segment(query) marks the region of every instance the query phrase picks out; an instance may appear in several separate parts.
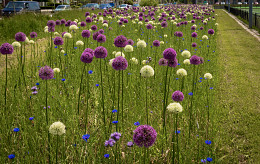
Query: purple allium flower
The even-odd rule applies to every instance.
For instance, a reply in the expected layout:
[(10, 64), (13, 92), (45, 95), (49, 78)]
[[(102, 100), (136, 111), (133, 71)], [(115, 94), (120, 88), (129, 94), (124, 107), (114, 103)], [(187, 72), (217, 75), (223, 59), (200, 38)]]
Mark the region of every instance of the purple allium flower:
[(195, 55), (193, 55), (190, 59), (190, 64), (199, 65), (200, 63), (200, 57), (199, 57)]
[(55, 32), (55, 27), (48, 27), (48, 32)]
[(192, 25), (191, 30), (195, 30), (196, 28), (197, 27), (193, 26)]
[(104, 144), (106, 148), (107, 147), (110, 146), (110, 147), (115, 146), (113, 145), (117, 142), (115, 140), (110, 138), (109, 140), (106, 140)]
[(83, 51), (86, 52), (88, 52), (92, 54), (94, 57), (94, 50), (91, 49), (91, 48), (87, 48)]
[(154, 40), (153, 42), (153, 46), (158, 47), (160, 46), (160, 41), (158, 40)]
[(191, 35), (191, 37), (196, 38), (197, 37), (197, 33), (195, 32), (194, 31)]
[(148, 29), (152, 29), (154, 27), (150, 24), (149, 24), (145, 27)]
[(118, 23), (119, 26), (122, 26), (123, 24), (122, 20), (121, 22), (120, 20)]
[(106, 58), (107, 56), (107, 49), (105, 47), (101, 46), (97, 47), (94, 51), (94, 56), (97, 58)]
[(55, 24), (57, 25), (61, 25), (61, 21), (60, 20), (56, 20)]
[(50, 19), (47, 23), (47, 26), (50, 27), (55, 27), (55, 21), (51, 20)]
[(168, 48), (164, 50), (163, 54), (164, 58), (170, 60), (174, 60), (175, 59), (177, 55), (175, 50), (172, 48)]
[(205, 27), (200, 27), (200, 30), (203, 30), (204, 28)]
[(87, 16), (86, 21), (87, 23), (91, 23), (92, 22), (92, 18), (88, 17)]
[(31, 38), (36, 38), (37, 37), (37, 33), (35, 32), (31, 32), (30, 35)]
[(90, 14), (91, 13), (87, 12), (85, 13), (85, 17), (89, 16)]
[(118, 70), (124, 70), (128, 67), (128, 63), (126, 59), (124, 57), (120, 56), (117, 57), (113, 60), (112, 65), (113, 69)]
[(1, 45), (0, 48), (0, 53), (4, 55), (11, 54), (13, 53), (14, 49), (12, 45), (8, 43), (5, 43)]
[(132, 39), (128, 39), (127, 41), (127, 45), (132, 45), (133, 47), (134, 41)]
[(133, 147), (134, 143), (131, 141), (130, 140), (127, 144), (128, 147)]
[(175, 101), (180, 102), (178, 101), (183, 101), (184, 97), (183, 93), (182, 92), (177, 90), (178, 91), (175, 91), (172, 95), (172, 99)]
[(162, 66), (167, 66), (168, 64), (168, 60), (164, 58), (161, 58), (159, 61), (159, 65)]
[(89, 38), (91, 34), (89, 30), (83, 30), (81, 35), (82, 35), (83, 38)]
[(62, 37), (64, 37), (64, 34), (68, 32), (62, 32)]
[(51, 79), (54, 77), (54, 73), (53, 69), (48, 66), (43, 66), (45, 67), (41, 67), (39, 71), (39, 76), (42, 80), (46, 80)]
[(128, 19), (124, 19), (123, 21), (124, 23), (128, 23)]
[(66, 22), (66, 20), (65, 19), (61, 19), (61, 24), (65, 24)]
[(103, 28), (102, 30), (101, 28), (98, 32), (100, 33), (98, 34), (103, 34), (104, 32)]
[(97, 38), (99, 34), (98, 32), (94, 32), (92, 38), (93, 36), (93, 40), (97, 40)]
[(91, 30), (96, 31), (97, 30), (97, 26), (96, 25), (92, 25), (91, 28)]
[(106, 42), (106, 36), (102, 34), (99, 34), (96, 39), (98, 41), (96, 42), (102, 43)]
[(213, 35), (214, 34), (214, 30), (213, 29), (209, 29), (208, 32), (208, 34)]
[(164, 28), (168, 26), (168, 23), (165, 21), (164, 20), (161, 24), (162, 27)]
[(63, 42), (63, 38), (59, 37), (56, 37), (54, 40), (54, 44), (57, 45), (63, 45), (64, 41)]
[(120, 139), (121, 135), (121, 133), (115, 132), (113, 133), (112, 133), (110, 137), (112, 137), (110, 138), (116, 141), (118, 141)]
[(168, 66), (171, 67), (176, 67), (178, 65), (178, 61), (176, 57), (175, 59), (171, 60), (168, 60)]
[(148, 125), (140, 125), (142, 126), (138, 126), (134, 131), (133, 140), (136, 145), (140, 147), (146, 146), (145, 147), (147, 148), (151, 146), (155, 143), (157, 137), (157, 133), (154, 128)]
[(192, 47), (197, 47), (197, 45), (194, 41), (194, 43), (192, 43)]
[(15, 34), (15, 40), (20, 42), (24, 42), (26, 40), (26, 36), (23, 32), (19, 32)]
[(34, 86), (30, 89), (33, 91), (37, 91), (38, 87), (37, 89), (37, 86)]
[(92, 56), (94, 55), (88, 52), (84, 51), (81, 56), (80, 59), (83, 63), (91, 63), (93, 59), (94, 56)]
[(200, 64), (203, 64), (204, 62), (204, 58), (202, 57), (200, 57)]
[(81, 27), (85, 27), (86, 25), (86, 24), (83, 20), (80, 24)]
[(127, 38), (125, 36), (121, 35), (119, 36), (117, 36), (114, 40), (114, 45), (117, 47), (125, 47), (127, 44)]

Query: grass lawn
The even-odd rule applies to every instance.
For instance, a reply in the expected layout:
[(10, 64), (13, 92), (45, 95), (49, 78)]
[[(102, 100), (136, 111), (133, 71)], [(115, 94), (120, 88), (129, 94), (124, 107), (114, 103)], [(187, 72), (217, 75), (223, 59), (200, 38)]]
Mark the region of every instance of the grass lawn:
[(217, 121), (216, 125), (219, 130), (216, 136), (219, 143), (219, 148), (217, 153), (220, 157), (219, 162), (230, 163), (258, 163), (260, 158), (259, 151), (260, 153), (260, 132), (259, 128), (260, 124), (259, 116), (260, 112), (260, 106), (259, 102), (260, 94), (259, 90), (260, 84), (260, 55), (260, 45), (258, 41), (247, 32), (222, 10), (217, 10), (219, 27), (218, 44), (217, 44), (219, 55), (219, 65), (220, 69), (218, 91), (218, 114), (216, 120)]

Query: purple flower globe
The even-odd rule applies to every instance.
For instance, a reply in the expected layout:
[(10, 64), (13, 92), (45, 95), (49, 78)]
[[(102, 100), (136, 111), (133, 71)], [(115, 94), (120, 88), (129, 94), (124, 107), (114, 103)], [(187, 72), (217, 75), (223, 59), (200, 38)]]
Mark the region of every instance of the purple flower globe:
[(168, 23), (165, 21), (164, 20), (161, 24), (162, 27), (164, 28), (168, 26)]
[(81, 56), (80, 59), (83, 63), (91, 63), (92, 61), (94, 56), (92, 56), (94, 55), (89, 52), (85, 51), (84, 51)]
[(90, 14), (91, 13), (87, 12), (85, 13), (85, 17), (89, 16)]
[(152, 146), (155, 142), (157, 137), (157, 133), (154, 128), (148, 125), (140, 125), (142, 126), (138, 126), (134, 131), (133, 138), (134, 143), (138, 146), (140, 147), (144, 147), (143, 146), (147, 148)]
[(110, 138), (116, 141), (118, 141), (120, 139), (121, 135), (121, 133), (115, 132), (113, 133), (112, 133), (110, 137), (112, 137)]
[(174, 68), (178, 65), (178, 61), (177, 58), (176, 58), (172, 60), (168, 60), (168, 66), (170, 67), (174, 67)]
[(175, 91), (172, 95), (172, 99), (175, 101), (180, 102), (178, 101), (183, 101), (184, 97), (183, 93), (180, 91)]
[(152, 29), (154, 27), (150, 24), (149, 24), (145, 27), (148, 29)]
[(87, 23), (91, 23), (92, 22), (92, 18), (88, 17), (87, 16), (86, 21)]
[(51, 20), (50, 19), (47, 23), (47, 26), (50, 27), (55, 27), (56, 23), (55, 25), (55, 21)]
[(30, 35), (31, 38), (36, 38), (37, 37), (37, 33), (35, 32), (31, 32)]
[(175, 50), (172, 48), (168, 48), (164, 50), (163, 54), (164, 58), (170, 60), (174, 60), (175, 59), (177, 55)]
[(93, 40), (97, 40), (97, 38), (99, 34), (98, 32), (94, 32), (92, 38), (93, 36)]
[(200, 63), (200, 57), (199, 57), (195, 55), (193, 55), (190, 59), (190, 64), (197, 65), (201, 64)]
[(205, 27), (200, 27), (200, 30), (203, 30), (204, 28)]
[(195, 32), (194, 31), (191, 35), (191, 37), (196, 38), (197, 37), (197, 33)]
[(39, 71), (39, 77), (43, 80), (48, 80), (53, 78), (54, 77), (54, 73), (53, 69), (48, 66), (43, 66), (45, 67), (41, 67)]
[(159, 65), (162, 66), (167, 66), (168, 64), (168, 60), (164, 58), (161, 58), (159, 61)]
[(153, 42), (153, 46), (158, 47), (160, 46), (160, 41), (158, 40), (154, 40)]
[(61, 24), (65, 24), (66, 22), (66, 20), (65, 19), (61, 19)]
[(59, 37), (56, 37), (54, 40), (54, 44), (57, 45), (63, 45), (64, 41), (63, 42), (63, 38)]
[(194, 41), (194, 43), (192, 43), (192, 47), (197, 47), (197, 45)]
[(128, 39), (127, 41), (127, 45), (132, 45), (133, 47), (134, 41), (132, 39)]
[(11, 54), (13, 53), (14, 49), (12, 45), (8, 43), (5, 43), (1, 45), (0, 49), (0, 53), (4, 55)]
[(197, 27), (193, 26), (192, 25), (191, 30), (195, 30), (196, 28)]
[(91, 34), (89, 30), (83, 30), (81, 35), (82, 35), (83, 38), (89, 38)]
[(94, 51), (94, 56), (97, 58), (106, 58), (107, 57), (107, 53), (108, 53), (106, 48), (102, 46), (97, 47)]
[(114, 45), (117, 47), (125, 47), (127, 44), (127, 38), (125, 36), (121, 35), (119, 36), (117, 36), (114, 40)]
[(48, 32), (55, 32), (55, 27), (48, 27)]
[(97, 30), (97, 26), (96, 25), (92, 25), (91, 28), (91, 30), (96, 31)]
[(83, 51), (86, 52), (88, 52), (92, 54), (94, 57), (94, 50), (91, 49), (91, 48), (87, 48)]
[(113, 69), (118, 70), (124, 70), (128, 67), (128, 63), (126, 59), (124, 57), (120, 56), (117, 57), (113, 60), (112, 65)]
[(60, 20), (56, 20), (55, 24), (57, 25), (61, 25), (61, 21)]
[(86, 25), (86, 24), (83, 20), (80, 24), (81, 27), (85, 27)]
[(24, 42), (26, 40), (26, 36), (23, 32), (19, 32), (15, 34), (15, 40), (20, 42)]
[(208, 34), (213, 35), (214, 34), (214, 30), (213, 29), (209, 29), (208, 32)]
[(100, 33), (98, 34), (103, 34), (104, 32), (103, 28), (102, 30), (101, 28), (98, 32)]
[(106, 36), (102, 34), (99, 34), (96, 39), (98, 41), (96, 42), (102, 43), (106, 42)]
[(62, 37), (64, 37), (64, 34), (68, 32), (62, 32)]

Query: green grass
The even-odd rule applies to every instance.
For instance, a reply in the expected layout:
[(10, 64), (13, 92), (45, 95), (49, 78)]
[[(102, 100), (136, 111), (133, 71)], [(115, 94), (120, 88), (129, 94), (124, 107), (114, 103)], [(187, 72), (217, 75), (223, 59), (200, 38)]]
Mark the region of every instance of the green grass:
[(258, 163), (260, 159), (259, 151), (260, 153), (260, 132), (259, 128), (260, 124), (259, 116), (260, 112), (259, 104), (260, 70), (260, 51), (259, 42), (247, 32), (222, 10), (216, 10), (216, 12), (219, 16), (217, 21), (219, 24), (218, 32), (219, 31), (217, 46), (219, 54), (219, 65), (220, 69), (218, 95), (218, 104), (217, 126), (219, 130), (217, 137), (219, 140), (218, 150), (219, 148), (219, 157), (223, 159), (221, 163)]
[[(260, 14), (260, 7), (253, 7), (253, 11), (251, 12), (256, 13)], [(239, 9), (246, 11), (250, 12), (249, 11), (249, 7), (233, 7)]]

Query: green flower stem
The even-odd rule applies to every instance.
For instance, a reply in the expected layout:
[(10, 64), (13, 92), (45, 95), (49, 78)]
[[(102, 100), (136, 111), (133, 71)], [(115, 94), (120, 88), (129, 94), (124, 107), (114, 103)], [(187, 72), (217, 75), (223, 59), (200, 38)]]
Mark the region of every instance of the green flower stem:
[[(120, 75), (121, 73), (119, 69), (118, 74), (119, 74), (118, 77), (118, 108), (117, 117), (117, 121), (119, 119), (120, 107)], [(118, 131), (118, 124), (116, 124), (116, 131)]]
[(100, 58), (100, 71), (101, 77), (100, 75), (101, 81), (101, 86), (102, 100), (103, 115), (104, 129), (105, 135), (106, 133), (106, 122), (105, 113), (104, 100), (103, 85), (102, 69), (102, 58)]
[(81, 78), (80, 86), (79, 90), (78, 103), (78, 116), (79, 114), (80, 99), (81, 89), (82, 84), (83, 76), (85, 73), (85, 68), (86, 64), (84, 64), (82, 73)]
[(57, 135), (56, 142), (56, 164), (58, 163), (58, 147), (59, 135)]
[(149, 125), (149, 120), (148, 109), (147, 96), (148, 98), (147, 92), (148, 88), (147, 87), (147, 78), (145, 78), (146, 88), (145, 87), (146, 93), (146, 113), (147, 121), (147, 125)]
[(8, 82), (7, 76), (8, 72), (7, 74), (8, 70), (7, 72), (7, 64), (8, 58), (6, 53), (6, 78), (5, 91), (5, 108), (7, 111), (7, 82), (8, 84), (7, 80)]

